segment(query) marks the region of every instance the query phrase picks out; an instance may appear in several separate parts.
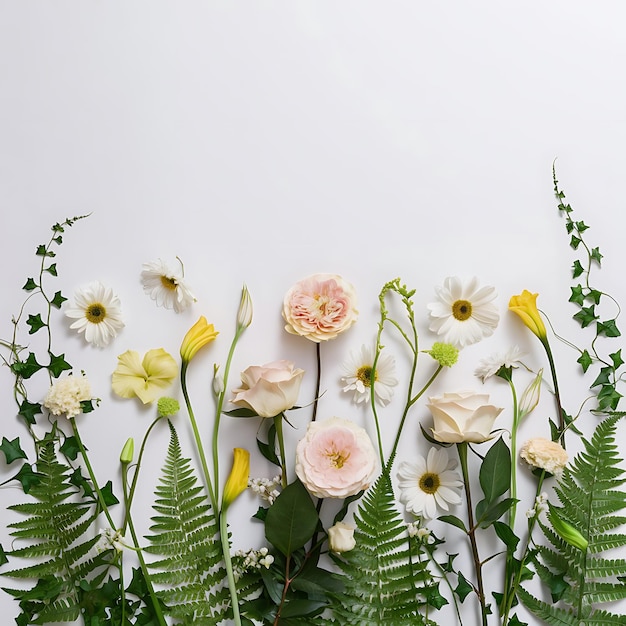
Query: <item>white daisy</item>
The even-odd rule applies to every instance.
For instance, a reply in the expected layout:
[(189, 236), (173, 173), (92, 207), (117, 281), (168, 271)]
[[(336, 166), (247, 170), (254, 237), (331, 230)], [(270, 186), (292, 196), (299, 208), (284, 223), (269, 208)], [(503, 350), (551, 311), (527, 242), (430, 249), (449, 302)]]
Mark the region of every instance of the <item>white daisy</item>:
[(477, 277), (464, 284), (458, 277), (447, 277), (444, 282), (443, 286), (436, 288), (438, 301), (428, 304), (431, 319), (430, 330), (436, 332), (444, 342), (453, 344), (460, 348), (475, 343), (492, 334), (497, 326), (499, 319), (498, 309), (492, 302), (497, 296), (495, 289), (490, 286), (480, 287)]
[(111, 288), (105, 287), (100, 281), (94, 281), (81, 288), (77, 289), (74, 295), (74, 306), (68, 307), (65, 311), (65, 316), (76, 320), (70, 325), (70, 329), (76, 329), (79, 333), (83, 333), (87, 342), (99, 347), (104, 347), (115, 337), (120, 329), (124, 327), (121, 315), (120, 301)]
[(481, 360), (478, 366), (474, 371), (474, 375), (481, 379), (483, 383), (489, 378), (497, 373), (502, 367), (509, 368), (517, 368), (521, 362), (521, 359), (525, 353), (521, 351), (519, 347), (515, 345), (503, 353), (495, 353)]
[[(342, 366), (344, 374), (341, 378), (344, 392), (354, 392), (353, 401), (357, 403), (369, 402), (370, 395), (372, 368), (375, 354), (373, 348), (363, 345), (357, 353), (351, 352), (349, 358)], [(377, 403), (384, 406), (389, 403), (393, 395), (393, 387), (399, 383), (395, 375), (395, 359), (390, 355), (381, 353), (377, 362), (374, 383), (374, 392)]]
[(445, 449), (441, 448), (431, 447), (426, 459), (418, 455), (414, 462), (402, 462), (399, 466), (397, 475), (400, 492), (399, 501), (405, 505), (406, 511), (432, 520), (437, 514), (438, 509), (449, 511), (449, 505), (457, 505), (462, 501), (459, 492), (463, 485), (461, 478), (455, 470), (457, 464), (456, 460), (450, 457)]
[(179, 266), (158, 259), (155, 261), (142, 264), (141, 278), (144, 290), (158, 305), (169, 309), (173, 309), (178, 313), (182, 312), (197, 300), (184, 280), (182, 263), (179, 261)]

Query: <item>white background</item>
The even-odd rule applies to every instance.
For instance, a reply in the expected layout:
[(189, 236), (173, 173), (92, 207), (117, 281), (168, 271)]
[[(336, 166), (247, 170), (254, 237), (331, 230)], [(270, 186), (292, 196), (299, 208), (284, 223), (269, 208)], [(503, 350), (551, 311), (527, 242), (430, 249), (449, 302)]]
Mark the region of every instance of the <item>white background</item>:
[[(447, 275), (478, 276), (498, 289), (502, 321), (495, 336), (463, 351), (459, 365), (438, 380), (433, 392), (482, 387), (472, 373), (479, 359), (517, 343), (527, 352), (529, 366), (546, 366), (538, 343), (506, 310), (509, 297), (525, 288), (540, 293), (540, 304), (563, 335), (583, 346), (589, 339), (571, 320), (569, 269), (574, 259), (552, 192), (552, 162), (577, 218), (591, 225), (587, 239), (606, 255), (596, 285), (624, 301), (622, 270), (623, 174), (626, 163), (624, 6), (621, 2), (265, 2), (0, 2), (0, 179), (2, 287), (0, 337), (7, 339), (24, 295), (19, 288), (37, 270), (36, 245), (48, 241), (50, 224), (71, 216), (92, 213), (67, 233), (57, 261), (60, 277), (50, 285), (69, 297), (75, 288), (96, 278), (113, 287), (121, 298), (126, 327), (114, 343), (101, 351), (85, 344), (59, 315), (55, 325), (55, 346), (89, 376), (102, 407), (78, 422), (99, 476), (118, 481), (117, 455), (127, 437), (141, 438), (155, 411), (111, 396), (110, 378), (118, 353), (162, 347), (176, 355), (184, 331), (203, 313), (220, 331), (219, 339), (193, 365), (190, 382), (195, 406), (208, 436), (211, 418), (209, 387), (213, 363), (225, 362), (242, 283), (248, 283), (256, 313), (234, 359), (231, 387), (246, 366), (286, 357), (307, 371), (299, 403), (313, 399), (314, 345), (285, 333), (279, 311), (283, 295), (296, 280), (314, 272), (337, 272), (353, 283), (359, 295), (360, 322), (346, 334), (324, 346), (321, 417), (341, 414), (371, 429), (371, 416), (340, 393), (340, 365), (350, 351), (373, 339), (377, 320), (377, 295), (384, 282), (397, 276), (413, 288), (423, 348), (435, 340), (427, 331), (426, 305)], [(139, 277), (142, 262), (179, 255), (199, 301), (182, 315), (159, 308), (142, 293)], [(165, 424), (152, 439), (135, 514), (140, 527), (148, 528), (152, 490), (168, 442)], [(254, 452), (257, 424), (223, 420), (222, 465), (226, 473), (233, 444), (253, 450), (253, 475), (272, 475)], [(576, 372), (574, 352), (556, 344), (567, 410), (574, 412), (588, 391)], [(27, 439), (11, 397), (11, 376), (2, 368), (3, 437)], [(248, 518), (259, 503), (246, 495), (233, 508), (236, 548), (251, 547)], [(412, 413), (403, 438), (400, 460), (426, 449), (418, 437), (420, 419), (428, 427), (428, 414), (421, 403)], [(554, 410), (547, 392), (539, 409), (523, 427), (520, 437), (547, 436), (546, 418)], [(505, 409), (500, 425), (511, 419), (507, 387), (492, 381), (485, 387)], [(384, 414), (391, 440), (401, 406), (399, 397)], [(16, 488), (0, 489), (2, 507), (21, 499)], [(300, 437), (309, 416), (298, 413), (290, 442)], [(467, 551), (452, 530), (449, 552)], [(16, 614), (12, 600), (1, 596), (3, 613)], [(392, 342), (400, 369), (407, 359), (396, 342)], [(183, 412), (176, 422), (184, 438), (188, 428)], [(16, 471), (0, 460), (5, 478)]]

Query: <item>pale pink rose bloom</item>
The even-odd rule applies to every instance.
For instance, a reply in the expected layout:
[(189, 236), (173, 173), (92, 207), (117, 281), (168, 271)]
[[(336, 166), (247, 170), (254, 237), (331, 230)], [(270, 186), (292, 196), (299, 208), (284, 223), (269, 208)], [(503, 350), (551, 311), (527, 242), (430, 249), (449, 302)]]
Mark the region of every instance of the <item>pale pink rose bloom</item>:
[(490, 439), (494, 421), (503, 409), (489, 404), (489, 394), (462, 391), (455, 393), (445, 393), (441, 396), (430, 397), (427, 405), (433, 416), (433, 427), (432, 431), (434, 439), (443, 443), (454, 443), (467, 442), (480, 443)]
[(286, 360), (279, 360), (259, 366), (250, 366), (241, 373), (242, 386), (233, 390), (234, 397), (230, 401), (238, 406), (251, 409), (258, 415), (265, 418), (277, 416), (284, 411), (291, 408), (296, 404), (304, 371), (294, 367), (294, 363)]
[(285, 328), (289, 333), (299, 335), (317, 343), (335, 338), (340, 333), (347, 329), (356, 321), (358, 314), (356, 307), (356, 294), (353, 286), (337, 275), (329, 274), (315, 274), (304, 279), (295, 284), (287, 293), (284, 298), (282, 315), (287, 323)]
[(298, 477), (312, 495), (322, 498), (346, 498), (368, 488), (377, 468), (377, 456), (367, 432), (362, 428), (345, 419), (334, 417), (324, 421), (311, 422), (304, 437), (297, 443), (296, 452), (295, 470)]

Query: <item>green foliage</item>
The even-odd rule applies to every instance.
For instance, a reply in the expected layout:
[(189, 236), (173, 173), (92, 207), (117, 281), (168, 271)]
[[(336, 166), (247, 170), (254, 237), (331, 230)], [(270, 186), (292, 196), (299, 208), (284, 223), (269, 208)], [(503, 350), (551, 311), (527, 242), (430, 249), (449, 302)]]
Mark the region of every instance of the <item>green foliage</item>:
[(217, 521), (208, 501), (197, 481), (190, 459), (183, 458), (177, 433), (170, 422), (170, 441), (160, 483), (156, 488), (154, 509), (156, 513), (152, 518), (151, 535), (146, 537), (150, 545), (144, 550), (160, 557), (157, 561), (150, 563), (151, 577), (156, 586), (163, 588), (156, 593), (165, 606), (164, 611), (186, 624), (206, 625), (219, 623), (227, 617), (229, 596), (222, 584), (227, 575), (221, 564), (222, 554)]
[(335, 601), (334, 612), (340, 624), (358, 624), (364, 626), (399, 626), (431, 623), (424, 618), (429, 591), (435, 586), (427, 567), (427, 562), (417, 542), (409, 542), (406, 525), (396, 507), (394, 493), (388, 473), (383, 472), (363, 498), (355, 516), (356, 528), (355, 532), (356, 548), (334, 559), (341, 569), (345, 590)]
[(11, 558), (24, 558), (34, 562), (28, 566), (4, 572), (5, 576), (20, 579), (37, 579), (36, 585), (26, 590), (4, 589), (18, 600), (23, 613), (20, 618), (34, 624), (75, 620), (84, 610), (78, 589), (81, 582), (104, 564), (94, 547), (98, 540), (98, 535), (83, 542), (82, 538), (97, 517), (97, 510), (93, 503), (75, 500), (78, 490), (69, 480), (71, 469), (57, 461), (54, 438), (48, 435), (40, 448), (37, 469), (38, 480), (29, 490), (35, 501), (11, 506), (11, 510), (24, 514), (27, 518), (10, 524), (12, 538), (29, 543), (8, 553)]
[(536, 568), (540, 578), (552, 594), (553, 604), (540, 601), (525, 590), (520, 590), (519, 598), (535, 615), (550, 624), (570, 624), (580, 626), (591, 624), (626, 624), (626, 618), (601, 611), (598, 604), (626, 599), (626, 587), (620, 577), (626, 569), (626, 558), (605, 558), (602, 553), (626, 547), (626, 534), (614, 532), (616, 528), (626, 523), (626, 517), (617, 513), (626, 509), (626, 495), (622, 487), (626, 482), (615, 442), (616, 425), (620, 415), (605, 418), (597, 427), (590, 442), (582, 438), (584, 449), (565, 470), (554, 490), (562, 506), (554, 507), (559, 519), (578, 531), (589, 544), (583, 550), (578, 542), (571, 542), (559, 532), (559, 528), (540, 524), (549, 544), (539, 548)]

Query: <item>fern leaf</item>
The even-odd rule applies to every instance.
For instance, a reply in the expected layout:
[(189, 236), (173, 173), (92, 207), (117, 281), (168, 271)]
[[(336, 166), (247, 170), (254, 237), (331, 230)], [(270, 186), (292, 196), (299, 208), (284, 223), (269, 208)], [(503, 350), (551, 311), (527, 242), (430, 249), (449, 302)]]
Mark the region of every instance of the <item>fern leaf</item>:
[(221, 564), (222, 553), (217, 522), (206, 497), (196, 478), (189, 459), (183, 458), (176, 430), (170, 422), (170, 442), (159, 485), (156, 487), (154, 509), (157, 514), (152, 517), (151, 535), (146, 537), (150, 545), (144, 550), (161, 558), (149, 564), (154, 582), (164, 588), (156, 592), (167, 608), (166, 612), (188, 624), (216, 624), (225, 619), (229, 608), (229, 596), (223, 585), (226, 574)]
[(341, 596), (334, 601), (333, 612), (341, 624), (358, 624), (364, 626), (396, 626), (422, 624), (427, 623), (419, 611), (426, 603), (422, 593), (432, 581), (425, 562), (420, 562), (412, 552), (408, 540), (405, 523), (397, 510), (391, 481), (387, 473), (383, 473), (365, 495), (355, 517), (355, 529), (356, 548), (335, 559), (343, 574), (342, 579), (345, 589)]
[(620, 579), (626, 572), (626, 559), (620, 558), (615, 559), (605, 558), (602, 553), (626, 547), (626, 534), (610, 532), (624, 523), (624, 515), (619, 513), (626, 508), (626, 494), (619, 488), (626, 482), (615, 442), (616, 424), (621, 415), (614, 415), (601, 422), (597, 427), (590, 441), (583, 439), (584, 449), (565, 470), (555, 489), (561, 505), (558, 510), (559, 516), (577, 529), (589, 543), (586, 550), (580, 550), (566, 542), (549, 527), (540, 524), (549, 545), (541, 546), (537, 571), (541, 580), (548, 585), (553, 577), (563, 577), (567, 585), (558, 604), (545, 604), (524, 590), (519, 596), (530, 611), (550, 624), (569, 624), (572, 618), (574, 624), (616, 624), (624, 622), (611, 621), (611, 614), (600, 610), (596, 605), (626, 599), (626, 587)]

